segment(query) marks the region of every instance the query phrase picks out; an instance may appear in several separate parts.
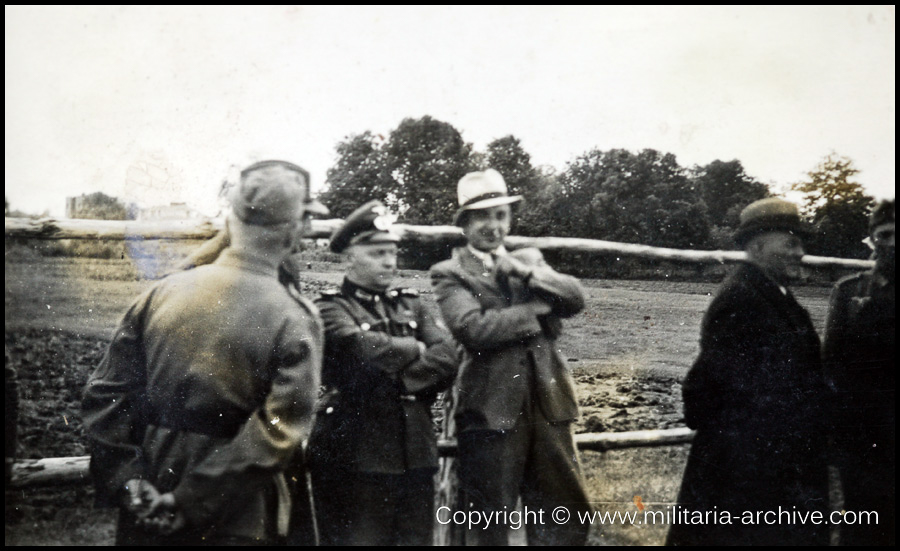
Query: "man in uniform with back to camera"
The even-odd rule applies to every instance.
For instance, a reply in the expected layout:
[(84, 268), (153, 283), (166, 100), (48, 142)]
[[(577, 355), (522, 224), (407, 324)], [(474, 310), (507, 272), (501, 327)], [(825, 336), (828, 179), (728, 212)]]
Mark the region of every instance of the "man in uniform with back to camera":
[[(583, 545), (590, 525), (579, 522), (578, 515), (591, 511), (573, 441), (571, 423), (579, 416), (573, 381), (555, 345), (561, 330), (561, 318), (574, 316), (584, 308), (584, 296), (578, 280), (550, 269), (538, 249), (522, 249), (508, 253), (503, 244), (511, 225), (511, 204), (522, 198), (509, 195), (501, 174), (491, 169), (465, 175), (458, 184), (459, 209), (456, 219), (469, 243), (454, 250), (452, 258), (431, 267), (432, 280), (444, 320), (466, 351), (455, 391), (459, 450), (460, 503), (466, 510), (489, 514), (514, 512), (519, 495), (529, 511), (544, 511), (544, 523), (528, 522), (526, 527), (529, 545)], [(468, 544), (508, 545), (508, 524), (492, 522), (490, 526), (477, 525), (465, 534)], [(571, 516), (569, 522), (558, 524), (548, 517), (557, 506), (565, 506)]]
[(433, 545), (435, 475), (438, 464), (436, 436), (430, 409), (438, 393), (450, 387), (459, 367), (458, 347), (447, 330), (433, 316), (413, 289), (390, 288), (397, 274), (398, 236), (389, 230), (393, 220), (383, 205), (374, 200), (355, 210), (332, 236), (330, 250), (347, 255), (349, 266), (341, 288), (323, 292), (317, 303), (325, 325), (326, 347), (322, 379), (327, 391), (318, 408), (317, 419), (308, 450), (321, 542), (326, 545)]
[(895, 201), (880, 202), (870, 217), (869, 233), (876, 264), (873, 270), (850, 276), (838, 282), (832, 293), (824, 342), (824, 358), (828, 374), (836, 393), (833, 403), (835, 429), (833, 434), (836, 462), (840, 471), (845, 511), (874, 511), (878, 513), (878, 523), (847, 523), (840, 526), (840, 544), (845, 545), (893, 545), (895, 541), (895, 329)]
[(290, 505), (288, 488), (283, 472), (310, 431), (320, 378), (323, 343), (322, 327), (314, 306), (291, 295), (277, 280), (278, 265), (296, 248), (304, 228), (305, 204), (309, 204), (308, 181), (295, 164), (267, 160), (244, 169), (233, 197), (229, 223), (231, 244), (212, 264), (170, 275), (150, 287), (127, 311), (103, 360), (86, 385), (83, 404), (84, 427), (92, 445), (91, 469), (100, 505), (120, 507), (117, 544), (195, 545), (275, 543), (287, 535)]
[[(773, 522), (741, 522), (744, 512), (769, 514), (767, 521), (781, 511), (808, 516), (815, 512), (827, 516), (829, 503), (824, 415), (827, 393), (819, 351), (819, 339), (808, 314), (787, 288), (791, 280), (800, 275), (804, 238), (810, 234), (795, 205), (779, 198), (768, 198), (750, 204), (742, 211), (735, 241), (746, 253), (748, 259), (729, 275), (716, 294), (702, 321), (699, 354), (683, 385), (685, 420), (696, 431), (677, 502), (684, 510), (714, 516), (696, 524), (674, 523), (667, 538), (670, 545), (711, 545), (718, 544), (771, 545), (828, 544), (828, 527), (823, 524), (788, 522), (780, 516)], [(730, 524), (721, 520), (723, 513), (730, 516)]]

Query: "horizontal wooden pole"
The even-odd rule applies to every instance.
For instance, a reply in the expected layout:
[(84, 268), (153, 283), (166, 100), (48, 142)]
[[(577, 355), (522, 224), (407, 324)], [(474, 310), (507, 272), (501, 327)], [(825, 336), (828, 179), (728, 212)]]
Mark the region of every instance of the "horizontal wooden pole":
[[(89, 456), (19, 460), (14, 463), (10, 485), (15, 488), (75, 484), (81, 484), (89, 481)], [(592, 433), (576, 434), (574, 438), (578, 448), (583, 450), (604, 451), (629, 448), (662, 446), (688, 443), (693, 439), (694, 431), (686, 428), (651, 430), (611, 433)], [(438, 441), (439, 454), (443, 456), (455, 456), (457, 452), (457, 442), (451, 439)]]
[(37, 486), (48, 486), (74, 484), (80, 484), (89, 482), (89, 456), (80, 456), (78, 457), (68, 457), (20, 460), (13, 463), (12, 475), (10, 486), (15, 488)]
[[(5, 218), (6, 237), (23, 237), (43, 239), (105, 239), (112, 240), (135, 239), (207, 239), (215, 235), (224, 225), (222, 219), (209, 219), (166, 221), (117, 221), (70, 219), (39, 219)], [(604, 254), (638, 258), (701, 264), (722, 264), (739, 262), (747, 258), (743, 251), (712, 251), (684, 250), (582, 238), (508, 236), (507, 243), (511, 248), (534, 247), (544, 250), (567, 251)], [(463, 239), (460, 228), (453, 226), (422, 226), (398, 224), (393, 227), (405, 244), (424, 243), (461, 243)], [(804, 264), (811, 267), (834, 267), (863, 270), (873, 268), (874, 261), (823, 257), (807, 255), (803, 259)], [(328, 238), (341, 223), (340, 219), (313, 220), (307, 236), (313, 238)]]

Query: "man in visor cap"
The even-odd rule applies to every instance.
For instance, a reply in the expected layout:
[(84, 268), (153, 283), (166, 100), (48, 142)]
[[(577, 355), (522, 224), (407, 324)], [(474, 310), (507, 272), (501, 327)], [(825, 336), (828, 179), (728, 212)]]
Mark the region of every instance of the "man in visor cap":
[[(795, 299), (787, 285), (800, 274), (804, 238), (810, 234), (795, 205), (778, 198), (764, 198), (743, 209), (735, 239), (748, 258), (725, 280), (706, 312), (701, 327), (700, 352), (683, 385), (685, 417), (688, 426), (696, 430), (678, 500), (682, 508), (719, 519), (727, 511), (732, 521), (672, 525), (667, 543), (675, 545), (720, 544), (769, 545), (828, 544), (828, 528), (823, 524), (769, 521), (781, 511), (803, 515), (828, 513), (828, 483), (823, 416), (826, 393), (817, 335), (806, 310)], [(769, 513), (767, 521), (746, 523), (739, 520), (745, 511)]]
[(330, 249), (347, 255), (349, 266), (341, 287), (323, 292), (316, 302), (325, 324), (326, 346), (322, 380), (327, 392), (319, 404), (316, 423), (308, 450), (321, 542), (326, 545), (432, 545), (434, 520), (434, 477), (438, 464), (435, 430), (430, 411), (437, 394), (451, 386), (459, 365), (458, 348), (447, 330), (436, 320), (414, 289), (391, 287), (397, 274), (398, 236), (390, 230), (393, 218), (382, 204), (372, 200), (351, 213), (331, 237)]
[(465, 534), (467, 544), (507, 545), (509, 524), (497, 520), (515, 509), (519, 495), (525, 507), (549, 513), (559, 506), (565, 506), (571, 515), (569, 522), (527, 523), (529, 545), (584, 545), (589, 525), (578, 520), (578, 515), (591, 511), (570, 427), (578, 415), (574, 384), (555, 342), (561, 331), (561, 319), (578, 314), (584, 307), (583, 291), (576, 278), (555, 272), (535, 248), (508, 251), (503, 244), (511, 225), (511, 205), (522, 198), (509, 195), (501, 174), (493, 169), (467, 174), (458, 183), (459, 210), (455, 221), (463, 230), (468, 245), (454, 249), (451, 259), (433, 266), (431, 272), (435, 293), (444, 319), (456, 339), (465, 347), (465, 355), (455, 390), (459, 453), (460, 503), (471, 512), (494, 515), (492, 523), (475, 526)]
[(210, 264), (173, 274), (153, 285), (128, 308), (101, 363), (89, 379), (83, 397), (83, 419), (92, 448), (91, 467), (99, 505), (120, 507), (117, 544), (207, 545), (276, 543), (287, 535), (290, 510), (289, 489), (283, 473), (311, 429), (315, 400), (319, 386), (323, 344), (322, 328), (314, 305), (290, 293), (277, 279), (278, 266), (295, 249), (303, 231), (308, 179), (290, 163), (267, 161), (244, 169), (233, 195), (228, 223), (231, 244)]
[(870, 215), (869, 238), (874, 249), (875, 265), (873, 270), (850, 276), (838, 282), (833, 291), (827, 320), (824, 347), (826, 368), (836, 392), (833, 404), (835, 425), (834, 438), (837, 465), (841, 474), (845, 511), (874, 511), (878, 513), (878, 523), (842, 524), (840, 539), (841, 545), (893, 545), (895, 541), (895, 390), (896, 381), (895, 301), (895, 201), (882, 201)]

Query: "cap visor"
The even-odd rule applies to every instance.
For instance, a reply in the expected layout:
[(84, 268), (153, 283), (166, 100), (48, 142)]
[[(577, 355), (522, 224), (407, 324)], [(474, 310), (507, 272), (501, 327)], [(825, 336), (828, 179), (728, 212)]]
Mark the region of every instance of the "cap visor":
[(304, 203), (304, 211), (309, 214), (321, 216), (326, 216), (330, 215), (329, 209), (319, 202), (315, 200), (311, 200), (311, 201)]

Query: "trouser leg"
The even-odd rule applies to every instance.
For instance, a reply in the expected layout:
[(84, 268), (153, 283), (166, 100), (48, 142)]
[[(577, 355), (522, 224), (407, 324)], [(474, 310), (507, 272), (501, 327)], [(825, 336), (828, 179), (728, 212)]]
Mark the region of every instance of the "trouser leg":
[[(508, 514), (515, 509), (525, 464), (524, 459), (527, 446), (527, 431), (514, 429), (509, 431), (492, 431), (484, 430), (464, 431), (459, 434), (459, 454), (460, 508), (471, 514), (475, 512), (495, 519), (500, 515)], [(466, 545), (508, 545), (508, 525), (496, 522), (483, 522), (466, 532)]]
[[(591, 510), (591, 505), (585, 489), (578, 454), (573, 441), (571, 423), (549, 423), (535, 407), (531, 424), (532, 442), (528, 455), (522, 486), (522, 496), (523, 506), (532, 511), (543, 511), (542, 522), (526, 522), (529, 545), (584, 545), (591, 522), (584, 521)], [(554, 515), (554, 510), (563, 506), (568, 522), (558, 523), (562, 517)]]
[(353, 475), (352, 471), (321, 464), (313, 467), (310, 472), (312, 481), (316, 518), (321, 546), (345, 545), (352, 530), (352, 522), (349, 514), (354, 498)]
[(396, 528), (395, 545), (431, 546), (434, 542), (435, 506), (434, 469), (414, 469), (399, 477), (398, 502), (394, 515)]

